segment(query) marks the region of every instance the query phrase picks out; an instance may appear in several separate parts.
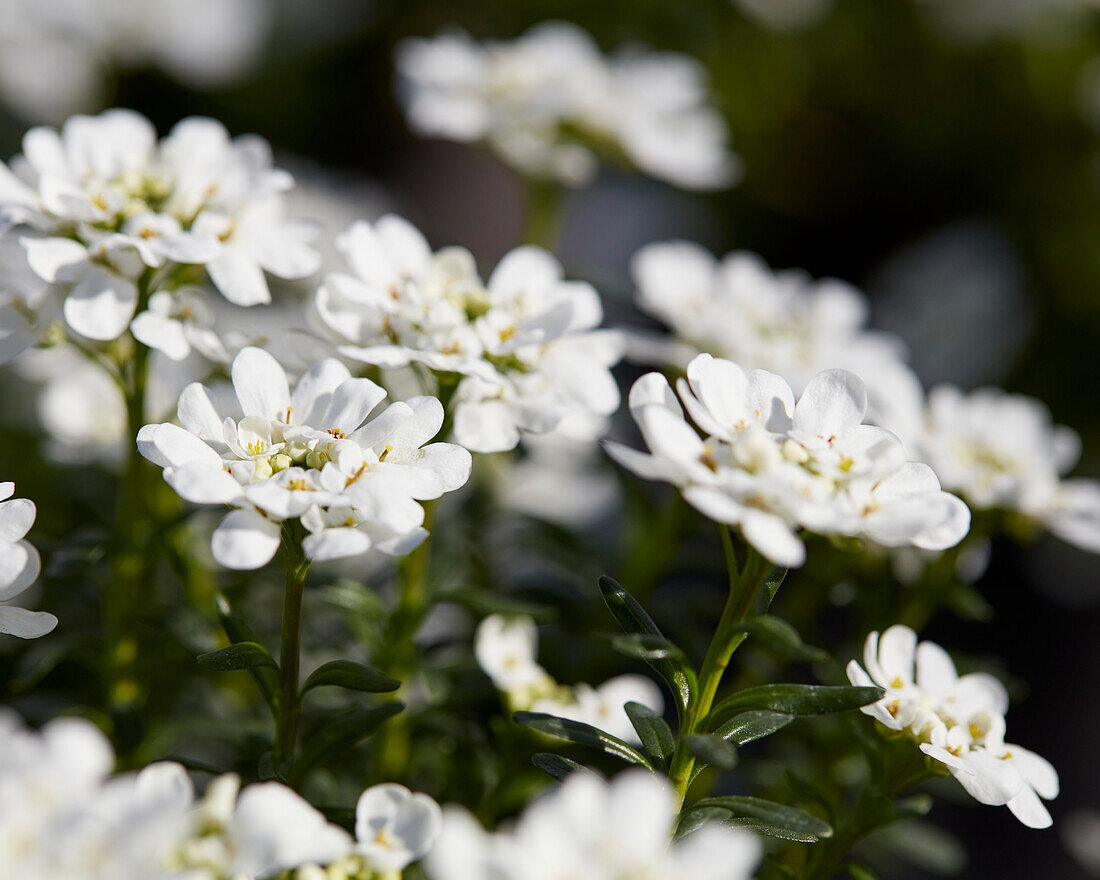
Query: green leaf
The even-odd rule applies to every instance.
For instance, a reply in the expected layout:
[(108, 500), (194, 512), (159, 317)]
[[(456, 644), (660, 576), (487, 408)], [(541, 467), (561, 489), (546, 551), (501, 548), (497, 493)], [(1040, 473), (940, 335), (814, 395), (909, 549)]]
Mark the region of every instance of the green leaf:
[(706, 824), (713, 821), (726, 822), (732, 818), (732, 814), (728, 810), (713, 808), (688, 811), (682, 815), (675, 836), (675, 840), (681, 840), (698, 830)]
[[(232, 643), (255, 642), (255, 637), (243, 619), (232, 607), (224, 595), (218, 593), (215, 598), (217, 613), (223, 629)], [(277, 683), (270, 667), (253, 667), (248, 670), (269, 707), (275, 712), (275, 690)]]
[(739, 710), (750, 709), (764, 710), (798, 716), (828, 714), (852, 710), (879, 700), (885, 691), (877, 687), (828, 686), (793, 684), (775, 684), (755, 687), (738, 692), (719, 702), (712, 712), (708, 720), (710, 727), (721, 723)]
[(717, 729), (715, 735), (741, 746), (774, 733), (795, 720), (793, 715), (767, 711), (753, 710), (738, 714)]
[(529, 712), (518, 712), (512, 717), (517, 723), (542, 733), (579, 744), (596, 748), (622, 760), (643, 766), (649, 769), (654, 769), (647, 758), (631, 746), (617, 738), (588, 724), (543, 713)]
[(636, 702), (627, 702), (624, 708), (643, 746), (660, 770), (667, 768), (675, 748), (675, 741), (670, 728), (663, 718), (644, 705)]
[(616, 634), (611, 637), (612, 647), (619, 653), (632, 658), (651, 662), (661, 660), (669, 660), (682, 665), (687, 665), (687, 658), (683, 651), (665, 637), (648, 634), (632, 633), (634, 634)]
[[(641, 605), (620, 585), (610, 577), (602, 576), (597, 581), (606, 605), (622, 629), (627, 633), (664, 639), (663, 635)], [(682, 718), (692, 700), (697, 687), (697, 677), (683, 653), (677, 649), (677, 660), (673, 660), (671, 655), (658, 659), (647, 660), (669, 685), (675, 697), (678, 711)]]
[(690, 809), (720, 808), (728, 810), (735, 818), (733, 823), (746, 826), (763, 834), (803, 842), (815, 842), (821, 839), (831, 837), (833, 833), (832, 827), (823, 820), (796, 808), (754, 797), (729, 796), (702, 799), (691, 805)]
[(268, 650), (258, 643), (250, 641), (236, 643), (225, 648), (202, 654), (196, 658), (199, 665), (206, 669), (214, 671), (231, 671), (267, 667), (278, 669), (277, 664)]
[(335, 686), (368, 693), (382, 693), (395, 691), (401, 686), (400, 682), (384, 675), (375, 669), (350, 660), (335, 660), (322, 665), (309, 675), (301, 690), (302, 694), (315, 687)]
[(550, 753), (536, 753), (532, 758), (532, 764), (542, 770), (555, 779), (562, 780), (572, 773), (587, 770), (583, 765), (561, 756)]
[(763, 614), (767, 612), (778, 590), (784, 581), (788, 573), (788, 569), (776, 565), (766, 577), (762, 588), (757, 598), (757, 614)]
[(374, 732), (382, 723), (401, 712), (406, 707), (400, 702), (392, 702), (369, 708), (357, 708), (338, 716), (326, 724), (304, 744), (300, 759), (294, 763), (294, 782), (300, 780), (308, 769), (327, 760), (354, 745)]
[(737, 751), (735, 746), (722, 737), (711, 734), (692, 734), (684, 737), (684, 743), (692, 754), (708, 765), (716, 766), (722, 769), (731, 769), (737, 765)]
[(795, 661), (818, 662), (829, 657), (826, 651), (805, 644), (793, 626), (779, 618), (767, 615), (749, 618), (731, 631), (738, 632), (745, 632), (752, 638), (784, 657)]

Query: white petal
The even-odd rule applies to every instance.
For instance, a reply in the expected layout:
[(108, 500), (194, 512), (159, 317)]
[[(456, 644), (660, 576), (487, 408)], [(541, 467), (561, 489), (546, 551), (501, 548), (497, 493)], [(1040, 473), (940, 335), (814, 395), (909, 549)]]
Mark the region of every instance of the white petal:
[(751, 510), (741, 521), (741, 530), (746, 540), (767, 559), (774, 564), (789, 567), (798, 567), (804, 563), (806, 556), (805, 545), (786, 523), (778, 517)]
[(882, 633), (879, 642), (878, 661), (888, 682), (898, 678), (905, 684), (913, 681), (917, 644), (917, 634), (910, 628), (901, 624), (892, 626)]
[(26, 639), (38, 638), (52, 631), (58, 625), (58, 619), (52, 614), (45, 612), (35, 612), (13, 606), (0, 606), (0, 633), (7, 634)]
[(924, 641), (916, 647), (916, 684), (923, 691), (935, 696), (943, 696), (953, 688), (958, 678), (955, 665), (946, 651), (935, 643)]
[(1032, 788), (1025, 785), (1021, 791), (1006, 803), (1015, 817), (1028, 828), (1043, 829), (1050, 827), (1053, 823), (1050, 813)]
[(292, 423), (322, 428), (322, 418), (331, 400), (333, 392), (343, 383), (351, 378), (350, 372), (344, 364), (334, 358), (326, 358), (311, 367), (298, 381), (291, 396), (292, 416)]
[(201, 440), (217, 444), (222, 442), (223, 432), (223, 422), (217, 411), (212, 394), (203, 384), (195, 382), (190, 384), (183, 389), (178, 402), (177, 415), (184, 428)]
[(138, 341), (161, 352), (174, 361), (182, 361), (190, 354), (191, 348), (185, 334), (183, 324), (179, 321), (151, 311), (146, 311), (135, 316), (130, 325), (131, 332)]
[(813, 377), (794, 408), (794, 426), (797, 431), (804, 431), (824, 438), (838, 437), (861, 423), (867, 404), (866, 389), (862, 380), (854, 374), (843, 370), (827, 370)]
[(386, 396), (386, 391), (367, 378), (353, 378), (344, 382), (333, 391), (330, 402), (317, 426), (326, 430), (336, 429), (345, 433), (351, 433), (358, 429), (370, 413)]
[(227, 515), (213, 533), (211, 545), (214, 557), (218, 563), (227, 568), (238, 570), (254, 570), (262, 567), (273, 558), (280, 545), (280, 526), (252, 510), (236, 510)]
[(27, 262), (33, 271), (45, 281), (52, 283), (76, 280), (65, 271), (88, 262), (89, 255), (86, 247), (78, 242), (64, 238), (50, 238), (38, 239), (27, 237), (19, 239), (27, 255)]
[(225, 246), (216, 258), (207, 263), (207, 269), (212, 281), (225, 298), (236, 305), (247, 306), (271, 303), (271, 298), (269, 289), (260, 266), (241, 249), (235, 246)]
[(164, 474), (166, 482), (186, 501), (199, 504), (227, 504), (238, 500), (242, 494), (242, 489), (239, 483), (220, 466), (212, 467), (206, 464), (186, 464), (180, 467), (167, 469)]
[(329, 560), (356, 556), (364, 553), (371, 549), (372, 543), (368, 535), (359, 529), (348, 527), (328, 528), (318, 533), (309, 535), (303, 541), (303, 548), (308, 558), (317, 561)]
[(0, 502), (0, 545), (7, 544), (13, 544), (23, 538), (34, 524), (36, 513), (35, 503), (29, 499), (19, 498)]
[(144, 426), (138, 433), (137, 444), (139, 452), (148, 460), (162, 467), (178, 467), (192, 463), (214, 468), (221, 468), (221, 458), (211, 447), (194, 435), (180, 427), (169, 423)]
[(454, 439), (471, 451), (484, 453), (505, 451), (514, 448), (519, 441), (519, 433), (516, 423), (515, 413), (502, 400), (488, 400), (484, 401), (464, 401), (457, 405), (454, 418)]
[(245, 416), (257, 415), (273, 421), (284, 421), (287, 410), (291, 403), (287, 378), (284, 370), (271, 354), (259, 348), (248, 347), (241, 350), (234, 360), (231, 369), (232, 383)]
[(137, 301), (137, 288), (134, 282), (108, 270), (103, 266), (92, 264), (64, 301), (63, 310), (66, 322), (77, 332), (92, 340), (113, 340), (126, 330), (133, 316)]
[(1060, 789), (1059, 778), (1055, 769), (1048, 761), (1035, 753), (1014, 744), (1006, 744), (1006, 748), (1011, 755), (1014, 763), (1027, 783), (1043, 798), (1049, 800), (1057, 797)]
[(5, 546), (0, 553), (0, 601), (6, 601), (20, 594), (36, 580), (41, 570), (41, 561), (37, 549), (27, 541), (20, 541), (17, 543)]

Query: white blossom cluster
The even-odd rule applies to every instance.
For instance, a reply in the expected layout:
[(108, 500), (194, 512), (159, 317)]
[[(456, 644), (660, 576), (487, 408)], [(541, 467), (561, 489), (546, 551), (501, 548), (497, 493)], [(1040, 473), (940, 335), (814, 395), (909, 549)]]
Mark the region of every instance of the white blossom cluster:
[(322, 560), (358, 555), (372, 548), (395, 554), (407, 553), (425, 538), (423, 502), (463, 486), (471, 471), (471, 456), (465, 449), (448, 443), (429, 443), (443, 425), (443, 407), (437, 399), (425, 396), (392, 403), (373, 419), (367, 419), (387, 394), (369, 379), (353, 378), (343, 363), (331, 358), (317, 363), (299, 379), (292, 393), (284, 369), (270, 353), (250, 346), (239, 353), (230, 368), (236, 402), (220, 401), (216, 393), (198, 382), (187, 386), (179, 398), (179, 424), (165, 423), (144, 426), (136, 437), (140, 453), (164, 469), (165, 479), (186, 501), (234, 506), (213, 534), (212, 547), (215, 558), (229, 569), (257, 569), (271, 560), (280, 545), (282, 524), (297, 519), (309, 534), (301, 544), (309, 559)]
[(46, 612), (34, 612), (8, 603), (26, 591), (36, 581), (41, 569), (41, 561), (37, 550), (25, 537), (34, 523), (37, 511), (34, 502), (23, 498), (13, 498), (15, 487), (14, 482), (0, 482), (0, 633), (26, 638), (36, 638), (51, 632), (59, 622), (55, 616)]
[(467, 811), (449, 807), (444, 812), (443, 833), (425, 863), (430, 880), (532, 880), (536, 878), (590, 878), (594, 880), (686, 880), (749, 880), (761, 855), (760, 841), (746, 831), (712, 823), (669, 846), (678, 811), (676, 798), (669, 781), (644, 771), (630, 770), (607, 782), (590, 772), (573, 773), (561, 786), (527, 808), (512, 829), (488, 834)]
[[(811, 380), (796, 404), (791, 388), (780, 376), (758, 369), (748, 374), (736, 364), (704, 354), (693, 359), (678, 384), (679, 400), (663, 375), (650, 372), (635, 383), (630, 395), (630, 409), (649, 449), (647, 454), (613, 442), (606, 449), (621, 465), (645, 478), (674, 483), (688, 502), (711, 519), (739, 527), (746, 541), (776, 565), (800, 566), (806, 558), (800, 530), (823, 535), (861, 538), (885, 547), (913, 546), (937, 551), (957, 544), (969, 531), (970, 511), (959, 499), (942, 491), (933, 469), (924, 464), (906, 461), (902, 441), (885, 429), (863, 424), (868, 399), (861, 379), (843, 370), (824, 371)], [(684, 408), (704, 436), (685, 419)]]
[(711, 104), (704, 68), (697, 61), (681, 54), (623, 51), (607, 58), (587, 32), (567, 22), (548, 22), (537, 25), (513, 41), (477, 42), (463, 32), (444, 33), (432, 39), (408, 39), (398, 49), (399, 90), (411, 128), (423, 135), (487, 145), (499, 158), (525, 175), (555, 180), (570, 186), (583, 185), (595, 177), (601, 156), (620, 158), (645, 173), (687, 188), (714, 189), (730, 186), (740, 175), (740, 160), (728, 150), (726, 122)]
[(496, 688), (506, 696), (511, 709), (536, 711), (588, 724), (627, 742), (638, 743), (638, 736), (624, 709), (625, 703), (636, 702), (661, 715), (665, 703), (660, 690), (648, 677), (634, 674), (619, 675), (596, 687), (582, 683), (572, 686), (559, 685), (537, 661), (538, 645), (537, 629), (533, 620), (525, 615), (507, 619), (501, 615), (491, 615), (483, 620), (477, 630), (474, 647), (475, 657)]
[(52, 121), (78, 111), (94, 110), (103, 97), (104, 81), (113, 69), (156, 65), (189, 86), (203, 88), (231, 82), (249, 71), (265, 38), (272, 5), (259, 0), (143, 0), (139, 16), (130, 0), (0, 0), (0, 18), (6, 25), (0, 32), (0, 100), (30, 121)]
[(858, 686), (878, 685), (887, 691), (881, 700), (860, 710), (894, 731), (903, 731), (919, 742), (921, 751), (943, 764), (973, 797), (984, 804), (1007, 805), (1016, 817), (1028, 827), (1047, 828), (1053, 822), (1041, 799), (1053, 799), (1059, 792), (1058, 774), (1046, 760), (1018, 745), (1005, 742), (1008, 695), (1000, 681), (986, 673), (972, 673), (959, 677), (952, 659), (940, 646), (928, 641), (918, 643), (915, 631), (897, 624), (881, 634), (872, 631), (865, 644), (863, 668), (853, 659), (846, 668), (851, 683)]
[(734, 361), (747, 369), (761, 369), (778, 374), (800, 394), (814, 376), (827, 369), (846, 369), (858, 375), (866, 384), (874, 420), (891, 425), (894, 411), (920, 399), (920, 383), (904, 363), (904, 344), (892, 335), (867, 329), (869, 306), (863, 293), (838, 278), (815, 280), (800, 270), (773, 271), (759, 256), (748, 252), (733, 252), (720, 259), (701, 246), (684, 240), (650, 244), (634, 255), (631, 265), (638, 307), (661, 320), (671, 331), (674, 343), (639, 344), (639, 355), (667, 361), (680, 368), (701, 351)]
[(356, 805), (356, 838), (329, 822), (293, 790), (273, 781), (243, 787), (233, 773), (214, 779), (199, 799), (183, 767), (171, 762), (153, 763), (139, 773), (110, 776), (115, 759), (109, 743), (93, 724), (76, 718), (52, 721), (39, 732), (28, 730), (13, 712), (0, 715), (0, 733), (5, 744), (0, 759), (0, 857), (8, 880), (264, 880), (298, 868), (300, 876), (325, 875), (322, 866), (334, 867), (341, 877), (367, 876), (373, 871), (400, 871), (426, 854), (441, 830), (441, 810), (431, 798), (389, 783), (365, 790)]
[(947, 385), (932, 389), (924, 409), (914, 414), (911, 429), (906, 431), (909, 447), (936, 470), (945, 488), (960, 494), (974, 510), (997, 510), (1019, 514), (1066, 541), (1091, 552), (1100, 552), (1100, 480), (1064, 477), (1080, 457), (1080, 437), (1070, 427), (1054, 424), (1046, 406), (1036, 399), (987, 387), (968, 393)]
[[(0, 168), (0, 229), (19, 236), (31, 271), (61, 293), (64, 321), (77, 335), (98, 341), (113, 340), (130, 327), (138, 340), (178, 357), (186, 340), (178, 322), (198, 317), (194, 297), (178, 293), (191, 267), (203, 267), (220, 293), (233, 304), (248, 306), (272, 301), (264, 272), (286, 279), (306, 278), (319, 268), (320, 255), (309, 245), (319, 231), (313, 224), (285, 218), (284, 192), (294, 184), (289, 174), (273, 167), (269, 145), (257, 136), (230, 139), (223, 125), (211, 119), (191, 118), (178, 123), (160, 142), (150, 121), (129, 110), (110, 110), (98, 116), (72, 116), (59, 131), (45, 127), (31, 129), (24, 138), (22, 154)], [(11, 354), (18, 351), (13, 335), (29, 348), (51, 326), (37, 314), (42, 291), (9, 290), (5, 285), (0, 331)], [(140, 303), (139, 281), (152, 288), (150, 303)]]
[(331, 274), (316, 293), (316, 313), (339, 342), (337, 351), (346, 358), (388, 369), (419, 365), (456, 380), (452, 401), (455, 440), (474, 452), (494, 452), (514, 448), (522, 432), (543, 433), (555, 429), (568, 414), (607, 416), (617, 409), (621, 398), (610, 368), (621, 357), (621, 342), (616, 332), (597, 329), (604, 315), (598, 293), (587, 283), (564, 280), (562, 266), (551, 254), (537, 247), (521, 247), (507, 254), (484, 284), (470, 252), (456, 246), (433, 253), (421, 233), (405, 220), (389, 214), (374, 224), (356, 223), (337, 240), (353, 274)]

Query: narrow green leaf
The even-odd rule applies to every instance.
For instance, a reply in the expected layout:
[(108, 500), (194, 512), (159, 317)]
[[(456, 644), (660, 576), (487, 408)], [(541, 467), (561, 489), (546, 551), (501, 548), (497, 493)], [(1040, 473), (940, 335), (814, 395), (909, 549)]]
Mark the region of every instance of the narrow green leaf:
[(738, 692), (723, 700), (714, 708), (708, 720), (710, 727), (720, 724), (738, 711), (748, 709), (764, 710), (798, 716), (828, 714), (852, 710), (869, 704), (881, 698), (885, 690), (874, 687), (828, 686), (793, 684), (775, 684), (755, 687)]
[(308, 769), (331, 758), (354, 745), (374, 732), (385, 721), (401, 712), (406, 707), (400, 702), (392, 702), (369, 708), (357, 708), (338, 716), (326, 724), (304, 744), (299, 760), (294, 763), (294, 781), (300, 780)]
[(757, 606), (756, 610), (759, 615), (767, 612), (778, 590), (783, 583), (788, 573), (788, 569), (777, 566), (768, 574), (757, 598)]
[[(610, 577), (602, 576), (597, 581), (606, 605), (625, 633), (664, 639), (663, 635), (644, 609), (625, 589)], [(676, 660), (671, 656), (647, 660), (669, 685), (675, 697), (681, 719), (692, 700), (697, 687), (696, 674), (681, 651), (677, 650)]]
[(681, 840), (698, 830), (706, 824), (713, 821), (726, 822), (732, 818), (732, 814), (727, 810), (712, 808), (685, 812), (681, 817), (675, 836), (675, 840)]
[(832, 836), (833, 831), (828, 822), (796, 808), (755, 797), (729, 796), (702, 799), (691, 805), (690, 809), (718, 808), (728, 810), (735, 818), (734, 823), (745, 825), (762, 833), (803, 842), (812, 842)]
[(532, 758), (532, 764), (542, 770), (555, 779), (562, 780), (572, 773), (586, 770), (583, 765), (558, 755), (550, 753), (536, 753)]
[(643, 746), (660, 770), (667, 768), (675, 748), (675, 741), (670, 728), (663, 718), (644, 705), (636, 702), (627, 702), (624, 708)]
[(776, 617), (766, 615), (749, 618), (732, 631), (747, 633), (752, 639), (769, 648), (782, 656), (795, 661), (818, 662), (828, 657), (827, 652), (805, 644), (796, 630), (788, 623)]
[(683, 651), (665, 637), (648, 634), (633, 633), (631, 634), (617, 634), (611, 637), (612, 647), (619, 653), (632, 658), (651, 662), (661, 660), (669, 660), (681, 665), (686, 665), (687, 661)]
[(400, 682), (384, 675), (375, 669), (350, 660), (335, 660), (322, 665), (309, 675), (301, 690), (302, 694), (315, 687), (335, 686), (368, 693), (382, 693), (395, 691), (401, 686)]
[(654, 769), (646, 757), (628, 744), (617, 738), (588, 724), (543, 713), (529, 712), (516, 712), (513, 717), (517, 723), (542, 733), (579, 744), (593, 747), (627, 762)]
[(200, 666), (211, 671), (232, 671), (264, 667), (279, 668), (268, 650), (256, 642), (246, 641), (237, 643), (221, 649), (199, 655), (196, 659)]
[(767, 736), (783, 728), (794, 720), (793, 715), (767, 711), (751, 710), (738, 714), (714, 731), (716, 735), (739, 746)]
[(722, 769), (731, 769), (737, 765), (737, 752), (736, 747), (725, 739), (713, 734), (692, 734), (684, 737), (684, 742), (691, 753), (706, 764), (716, 766)]

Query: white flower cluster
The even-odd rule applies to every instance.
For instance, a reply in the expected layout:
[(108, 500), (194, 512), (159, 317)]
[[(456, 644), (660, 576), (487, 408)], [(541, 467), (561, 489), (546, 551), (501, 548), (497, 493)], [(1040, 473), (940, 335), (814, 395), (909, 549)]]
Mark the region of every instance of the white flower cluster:
[(670, 847), (669, 843), (678, 813), (676, 796), (667, 780), (645, 771), (629, 770), (608, 783), (591, 772), (575, 772), (562, 785), (526, 809), (512, 830), (487, 834), (470, 814), (456, 807), (444, 810), (443, 833), (425, 863), (430, 880), (533, 880), (537, 878), (584, 878), (588, 880), (686, 880), (749, 880), (761, 855), (760, 841), (747, 831), (711, 823)]
[(1100, 552), (1100, 481), (1082, 478), (1064, 479), (1064, 475), (1076, 464), (1080, 454), (1080, 437), (1069, 427), (1053, 424), (1049, 410), (1039, 400), (989, 387), (966, 394), (952, 386), (939, 386), (930, 392), (926, 407), (906, 436), (912, 449), (935, 469), (945, 487), (960, 494), (974, 510), (997, 510), (1017, 513), (1044, 526), (1063, 540), (1092, 552)]
[(1039, 797), (1050, 800), (1060, 791), (1057, 773), (1045, 759), (1017, 745), (1004, 743), (1007, 694), (1001, 682), (987, 673), (972, 673), (959, 677), (951, 657), (939, 646), (926, 640), (918, 644), (916, 632), (898, 624), (880, 634), (872, 631), (864, 648), (864, 669), (853, 659), (846, 669), (853, 686), (880, 685), (887, 690), (882, 700), (860, 709), (894, 731), (903, 731), (919, 742), (921, 751), (943, 764), (973, 797), (984, 804), (1006, 805), (1023, 824), (1036, 828), (1050, 827), (1052, 819)]
[(705, 71), (697, 61), (681, 54), (621, 51), (608, 59), (587, 32), (564, 21), (536, 25), (516, 40), (479, 43), (463, 32), (446, 33), (431, 39), (410, 39), (399, 46), (397, 60), (401, 95), (411, 127), (420, 134), (487, 145), (499, 158), (526, 175), (553, 179), (569, 185), (582, 185), (596, 176), (599, 154), (623, 159), (646, 173), (688, 188), (711, 189), (729, 187), (740, 176), (740, 161), (727, 148), (727, 125), (710, 103)]
[(595, 688), (583, 683), (571, 687), (559, 685), (537, 662), (538, 638), (535, 624), (532, 618), (521, 616), (508, 619), (500, 615), (491, 615), (483, 620), (477, 630), (474, 650), (478, 663), (499, 691), (505, 694), (512, 710), (530, 710), (585, 723), (611, 734), (622, 740), (638, 744), (638, 736), (624, 709), (626, 702), (638, 702), (660, 715), (665, 708), (661, 690), (648, 677), (632, 674), (619, 675)]
[(678, 344), (652, 346), (654, 355), (682, 367), (695, 354), (705, 352), (734, 361), (747, 369), (762, 369), (778, 374), (799, 394), (820, 371), (838, 368), (852, 371), (866, 382), (872, 415), (890, 425), (894, 409), (920, 399), (920, 384), (904, 362), (904, 346), (898, 337), (867, 329), (869, 306), (863, 293), (838, 278), (815, 280), (800, 270), (773, 271), (757, 254), (734, 251), (720, 260), (700, 245), (684, 241), (653, 243), (641, 249), (632, 259), (631, 270), (637, 289), (637, 306), (666, 323)]
[(358, 555), (372, 548), (395, 554), (407, 553), (425, 538), (423, 502), (463, 486), (471, 473), (471, 455), (463, 448), (447, 443), (427, 444), (443, 424), (443, 409), (437, 398), (423, 397), (393, 403), (373, 419), (367, 419), (387, 393), (368, 379), (352, 378), (346, 367), (334, 358), (319, 362), (300, 378), (291, 394), (285, 371), (269, 353), (249, 346), (235, 357), (231, 371), (237, 406), (219, 406), (215, 392), (196, 382), (186, 387), (180, 397), (177, 415), (182, 427), (169, 423), (144, 426), (136, 437), (141, 454), (164, 469), (165, 480), (186, 500), (201, 504), (227, 504), (235, 507), (214, 532), (212, 546), (215, 558), (228, 568), (255, 569), (269, 562), (279, 547), (282, 522), (298, 519), (309, 533), (302, 546), (309, 559), (322, 560)]
[(0, 19), (6, 23), (0, 34), (0, 99), (30, 121), (51, 121), (77, 111), (94, 109), (101, 101), (107, 67), (158, 66), (189, 86), (203, 88), (230, 82), (246, 72), (255, 60), (266, 34), (272, 6), (260, 0), (144, 0), (138, 16), (130, 0), (0, 0)]
[(300, 876), (325, 875), (320, 866), (334, 866), (342, 878), (373, 871), (399, 871), (425, 855), (441, 831), (441, 810), (431, 798), (388, 783), (363, 791), (356, 808), (356, 839), (328, 821), (294, 791), (276, 782), (241, 786), (239, 778), (231, 774), (214, 779), (199, 800), (183, 767), (171, 762), (154, 763), (138, 773), (110, 777), (114, 757), (107, 739), (89, 722), (77, 719), (56, 719), (37, 733), (26, 729), (12, 712), (0, 714), (0, 735), (5, 743), (0, 759), (0, 855), (6, 880), (260, 880), (297, 868)]
[(862, 423), (868, 402), (861, 379), (840, 369), (823, 372), (810, 381), (796, 405), (790, 386), (777, 375), (757, 369), (747, 374), (737, 364), (702, 354), (692, 360), (678, 385), (679, 397), (704, 438), (691, 426), (664, 375), (650, 372), (635, 383), (630, 395), (630, 409), (650, 450), (647, 454), (610, 442), (607, 450), (620, 464), (643, 477), (678, 485), (687, 501), (711, 519), (739, 527), (746, 540), (775, 565), (798, 566), (805, 561), (805, 548), (797, 533), (801, 528), (820, 535), (857, 537), (885, 547), (913, 546), (937, 551), (957, 544), (969, 530), (970, 511), (959, 499), (942, 491), (933, 470), (925, 464), (907, 462), (901, 441), (887, 430)]
[(55, 616), (46, 612), (33, 612), (7, 603), (29, 588), (37, 578), (41, 568), (40, 556), (34, 546), (24, 538), (34, 523), (36, 515), (36, 505), (28, 499), (13, 498), (15, 483), (3, 481), (0, 485), (0, 633), (13, 635), (23, 638), (37, 638), (53, 630), (58, 622)]
[(390, 370), (416, 364), (459, 378), (453, 397), (455, 440), (474, 452), (493, 452), (514, 448), (522, 432), (550, 432), (570, 413), (607, 416), (616, 410), (621, 398), (610, 368), (622, 356), (618, 333), (597, 329), (603, 315), (599, 295), (588, 283), (563, 280), (562, 266), (550, 253), (536, 247), (521, 247), (507, 254), (484, 284), (471, 254), (463, 248), (450, 247), (433, 254), (422, 234), (405, 220), (389, 214), (374, 224), (356, 223), (338, 239), (338, 245), (354, 274), (330, 274), (316, 295), (316, 310), (324, 324), (342, 343), (337, 349), (343, 356)]
[[(23, 153), (6, 166), (0, 163), (0, 230), (16, 225), (31, 269), (41, 280), (57, 286), (64, 295), (63, 318), (73, 331), (92, 340), (113, 340), (129, 327), (139, 305), (139, 279), (170, 293), (179, 287), (182, 267), (204, 266), (213, 284), (229, 302), (244, 306), (271, 302), (264, 271), (288, 280), (307, 277), (319, 269), (320, 256), (309, 244), (319, 232), (313, 225), (284, 217), (284, 193), (294, 183), (287, 173), (272, 167), (269, 145), (257, 137), (230, 139), (223, 125), (211, 119), (193, 118), (182, 121), (159, 143), (152, 123), (133, 111), (112, 110), (95, 117), (74, 116), (58, 131), (44, 127), (32, 129), (24, 136)], [(136, 337), (150, 346), (179, 350), (178, 333), (163, 339), (163, 321), (139, 317), (133, 328)], [(162, 296), (156, 302), (151, 315), (165, 317), (187, 313), (188, 301), (174, 302)], [(33, 309), (34, 302), (20, 301), (24, 312)]]

